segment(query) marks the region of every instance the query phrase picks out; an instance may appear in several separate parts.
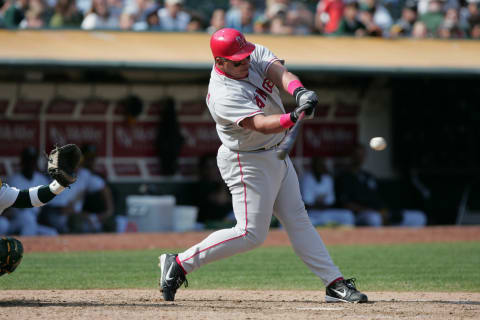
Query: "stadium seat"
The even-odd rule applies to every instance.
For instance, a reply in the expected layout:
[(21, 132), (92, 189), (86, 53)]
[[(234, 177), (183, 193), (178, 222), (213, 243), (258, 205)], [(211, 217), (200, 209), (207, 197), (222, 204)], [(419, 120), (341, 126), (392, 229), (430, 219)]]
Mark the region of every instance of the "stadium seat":
[(15, 104), (14, 110), (14, 114), (31, 115), (37, 115), (41, 112), (42, 102), (41, 100), (18, 100)]
[(73, 114), (76, 105), (76, 101), (64, 99), (53, 99), (49, 104), (46, 112), (50, 114)]
[(106, 114), (108, 110), (109, 102), (105, 100), (99, 100), (95, 99), (93, 100), (89, 100), (85, 101), (85, 102), (82, 112), (83, 115), (101, 115)]

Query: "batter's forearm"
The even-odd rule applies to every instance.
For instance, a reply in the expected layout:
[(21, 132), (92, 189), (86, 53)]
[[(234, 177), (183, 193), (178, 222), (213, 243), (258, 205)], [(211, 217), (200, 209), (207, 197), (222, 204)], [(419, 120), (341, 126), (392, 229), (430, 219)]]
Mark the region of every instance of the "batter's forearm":
[(247, 118), (242, 121), (240, 125), (245, 128), (256, 131), (266, 134), (278, 133), (287, 130), (287, 128), (281, 125), (280, 118), (284, 115), (280, 114), (277, 114), (268, 116), (261, 115), (257, 115), (251, 118)]

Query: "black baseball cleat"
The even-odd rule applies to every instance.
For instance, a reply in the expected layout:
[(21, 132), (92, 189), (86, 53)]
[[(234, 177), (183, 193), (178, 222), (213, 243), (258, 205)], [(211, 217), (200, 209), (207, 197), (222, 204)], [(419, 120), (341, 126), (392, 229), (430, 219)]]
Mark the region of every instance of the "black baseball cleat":
[(182, 268), (176, 261), (177, 254), (162, 254), (159, 258), (159, 266), (161, 270), (161, 275), (159, 283), (160, 289), (163, 295), (165, 301), (174, 301), (176, 292), (179, 287), (185, 282), (185, 288), (189, 285)]
[(355, 277), (350, 279), (342, 280), (337, 281), (326, 288), (326, 302), (336, 302), (359, 303), (363, 303), (368, 302), (368, 297), (364, 294), (358, 291), (355, 286)]

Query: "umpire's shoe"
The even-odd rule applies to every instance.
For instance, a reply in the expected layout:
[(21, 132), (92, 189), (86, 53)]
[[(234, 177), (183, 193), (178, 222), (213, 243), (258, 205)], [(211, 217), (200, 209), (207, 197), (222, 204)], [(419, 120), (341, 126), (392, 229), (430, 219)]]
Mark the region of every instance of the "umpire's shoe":
[(163, 294), (164, 300), (169, 301), (174, 301), (175, 295), (178, 288), (185, 282), (185, 287), (189, 286), (183, 270), (179, 264), (176, 261), (177, 254), (162, 254), (159, 258), (159, 266), (161, 269), (161, 276), (159, 284), (160, 290)]
[(368, 302), (368, 297), (364, 294), (358, 291), (355, 286), (355, 279), (354, 278), (350, 279), (342, 280), (337, 281), (326, 288), (326, 302), (336, 302), (359, 303), (363, 303)]

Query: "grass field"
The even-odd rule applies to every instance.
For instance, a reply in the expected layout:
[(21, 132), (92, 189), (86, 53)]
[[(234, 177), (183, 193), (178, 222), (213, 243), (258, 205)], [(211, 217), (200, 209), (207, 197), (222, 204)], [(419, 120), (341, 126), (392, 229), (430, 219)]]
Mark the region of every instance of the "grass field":
[[(388, 245), (330, 246), (329, 250), (334, 260), (345, 276), (357, 278), (357, 286), (363, 291), (411, 291), (480, 292), (480, 242), (467, 242), (463, 243), (443, 243)], [(149, 289), (157, 287), (158, 271), (157, 267), (159, 250), (139, 250), (137, 251), (109, 251), (58, 253), (30, 253), (25, 255), (22, 263), (15, 272), (7, 276), (0, 277), (0, 289), (97, 289), (130, 288)], [(261, 248), (208, 265), (191, 274), (188, 278), (191, 289), (286, 289), (305, 290), (323, 289), (323, 285), (298, 258), (290, 247)]]

